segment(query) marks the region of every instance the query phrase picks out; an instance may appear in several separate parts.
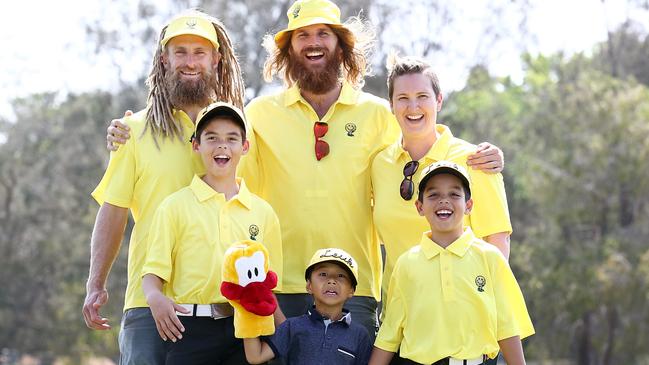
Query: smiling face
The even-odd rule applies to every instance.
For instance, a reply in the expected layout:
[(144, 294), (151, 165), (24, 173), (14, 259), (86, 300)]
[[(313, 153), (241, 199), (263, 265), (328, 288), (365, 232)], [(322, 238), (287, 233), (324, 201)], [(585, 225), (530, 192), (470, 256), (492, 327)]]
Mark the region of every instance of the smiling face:
[(409, 137), (426, 136), (431, 133), (435, 133), (435, 129), (437, 118), (437, 114), (441, 109), (443, 98), (441, 92), (436, 95), (430, 78), (422, 73), (413, 73), (399, 76), (394, 79), (393, 92), (391, 103), (392, 110), (400, 126), (404, 137)]
[(340, 52), (338, 48), (338, 40), (336, 35), (328, 25), (322, 24), (315, 24), (296, 29), (291, 35), (290, 51), (294, 60), (302, 63), (308, 70), (322, 70), (326, 65), (328, 60), (338, 56)]
[(249, 146), (248, 140), (243, 140), (242, 130), (240, 126), (228, 117), (222, 116), (218, 116), (208, 121), (198, 137), (193, 142), (193, 147), (194, 151), (200, 154), (208, 175), (216, 179), (225, 178), (230, 179), (235, 177), (236, 172), (236, 168), (242, 156), (247, 153)]
[(415, 202), (418, 213), (426, 218), (434, 234), (443, 234), (451, 236), (458, 237), (463, 233), (463, 216), (470, 213), (473, 203), (472, 199), (466, 200), (464, 188), (461, 180), (457, 177), (448, 173), (440, 173), (429, 178), (425, 185), (421, 199)]
[(182, 35), (172, 38), (167, 44), (162, 59), (166, 72), (165, 81), (172, 100), (172, 104), (177, 107), (208, 104), (213, 92), (216, 71), (220, 58), (220, 54), (214, 50), (212, 43), (206, 39), (193, 35)]
[(342, 50), (338, 47), (338, 38), (331, 28), (324, 24), (316, 24), (296, 29), (291, 35), (289, 58), (291, 77), (296, 80), (300, 88), (318, 94), (323, 94), (333, 89), (338, 83), (341, 61)]
[(314, 266), (312, 270), (306, 286), (307, 292), (313, 295), (316, 307), (320, 312), (324, 308), (330, 309), (339, 312), (346, 300), (352, 297), (354, 292), (350, 275), (348, 271), (338, 264), (331, 262), (322, 262)]

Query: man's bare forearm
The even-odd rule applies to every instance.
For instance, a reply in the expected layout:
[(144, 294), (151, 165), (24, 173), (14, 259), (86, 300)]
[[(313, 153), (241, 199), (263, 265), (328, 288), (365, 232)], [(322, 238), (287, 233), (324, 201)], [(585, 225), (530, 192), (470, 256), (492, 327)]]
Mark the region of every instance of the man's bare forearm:
[(510, 234), (507, 232), (500, 232), (484, 237), (484, 241), (494, 245), (501, 251), (507, 260), (509, 259), (510, 251)]
[(115, 260), (118, 255), (128, 216), (128, 209), (104, 203), (100, 208), (96, 218), (91, 240), (91, 249), (90, 270), (87, 284), (87, 288), (96, 288), (100, 289), (105, 287), (108, 275)]

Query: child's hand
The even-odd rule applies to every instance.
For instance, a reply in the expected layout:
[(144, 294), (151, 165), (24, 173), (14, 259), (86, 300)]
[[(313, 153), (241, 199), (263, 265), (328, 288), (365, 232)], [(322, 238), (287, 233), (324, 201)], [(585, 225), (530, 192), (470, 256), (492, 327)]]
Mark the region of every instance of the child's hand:
[(185, 330), (176, 313), (176, 311), (183, 313), (189, 313), (189, 311), (181, 306), (176, 304), (170, 299), (159, 292), (151, 294), (147, 299), (160, 336), (165, 341), (169, 339), (174, 342), (183, 338), (181, 333)]

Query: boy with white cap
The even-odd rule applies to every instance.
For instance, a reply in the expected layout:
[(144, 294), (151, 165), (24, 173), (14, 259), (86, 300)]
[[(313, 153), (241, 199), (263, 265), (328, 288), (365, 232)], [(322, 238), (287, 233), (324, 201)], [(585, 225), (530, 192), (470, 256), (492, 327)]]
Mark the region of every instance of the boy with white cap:
[(234, 337), (233, 310), (220, 291), (222, 266), (226, 252), (233, 243), (247, 239), (262, 243), (270, 253), (270, 265), (280, 276), (282, 268), (282, 253), (279, 221), (269, 204), (249, 191), (242, 180), (236, 178), (236, 170), (239, 160), (248, 150), (244, 115), (239, 109), (228, 103), (214, 102), (200, 112), (196, 121), (192, 147), (201, 158), (206, 171), (203, 176), (195, 175), (190, 185), (168, 196), (158, 207), (150, 232), (151, 237), (142, 271), (142, 286), (161, 338), (166, 341), (166, 365), (239, 364), (244, 362), (243, 343)]
[(470, 213), (473, 204), (469, 176), (463, 167), (448, 161), (439, 161), (425, 168), (421, 174), (418, 199), (415, 203), (418, 213), (426, 218), (431, 230), (423, 234), (420, 243), (405, 253), (397, 260), (388, 291), (386, 314), (374, 346), (370, 365), (387, 365), (398, 350), (400, 357), (392, 362), (397, 364), (472, 365), (484, 364), (488, 358), (495, 358), (500, 349), (508, 365), (526, 364), (520, 340), (535, 333), (521, 291), (505, 258), (498, 248), (475, 237), (470, 228), (463, 228), (463, 216)]
[(317, 250), (305, 271), (306, 291), (312, 295), (315, 304), (302, 316), (290, 318), (278, 326), (275, 334), (267, 338), (244, 338), (244, 344), (247, 360), (254, 365), (276, 358), (285, 359), (287, 364), (298, 365), (325, 364), (354, 364), (363, 365), (367, 364), (371, 350), (371, 342), (367, 330), (357, 322), (352, 322), (351, 313), (342, 307), (346, 300), (353, 297), (358, 280), (358, 267), (356, 261), (345, 251), (335, 248)]

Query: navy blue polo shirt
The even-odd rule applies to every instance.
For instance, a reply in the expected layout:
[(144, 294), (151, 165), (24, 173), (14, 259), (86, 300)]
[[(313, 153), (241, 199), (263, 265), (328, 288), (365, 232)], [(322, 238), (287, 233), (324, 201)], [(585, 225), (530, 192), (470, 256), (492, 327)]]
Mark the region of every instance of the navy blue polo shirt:
[(311, 365), (324, 364), (329, 365), (338, 364), (342, 365), (351, 364), (365, 365), (369, 362), (372, 346), (367, 330), (359, 324), (352, 323), (350, 311), (343, 310), (344, 315), (340, 320), (331, 322), (327, 325), (325, 320), (313, 307), (307, 313), (298, 317), (289, 318), (277, 327), (275, 334), (264, 339), (269, 345), (277, 358), (284, 358), (287, 365)]

